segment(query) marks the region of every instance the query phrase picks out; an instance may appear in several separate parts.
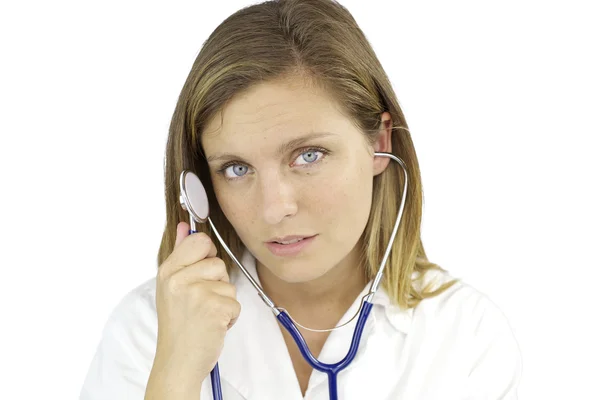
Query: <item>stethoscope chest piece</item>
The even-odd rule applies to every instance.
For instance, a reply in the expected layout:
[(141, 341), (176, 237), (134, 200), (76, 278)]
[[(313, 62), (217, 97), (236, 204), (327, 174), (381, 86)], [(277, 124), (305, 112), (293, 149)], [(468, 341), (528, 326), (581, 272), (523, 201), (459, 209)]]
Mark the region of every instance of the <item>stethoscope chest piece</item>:
[(209, 213), (209, 204), (206, 191), (203, 185), (197, 175), (187, 169), (180, 174), (180, 195), (179, 200), (181, 205), (184, 210), (190, 213), (190, 215), (196, 222), (203, 223), (207, 221)]

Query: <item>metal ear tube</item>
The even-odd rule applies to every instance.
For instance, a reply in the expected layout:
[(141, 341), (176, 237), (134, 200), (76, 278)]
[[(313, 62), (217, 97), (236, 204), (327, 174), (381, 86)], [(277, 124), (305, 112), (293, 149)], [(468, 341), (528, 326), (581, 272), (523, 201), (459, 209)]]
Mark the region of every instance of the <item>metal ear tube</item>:
[[(292, 336), (306, 361), (315, 369), (328, 375), (330, 400), (337, 400), (337, 374), (353, 361), (359, 346), (365, 324), (369, 316), (373, 306), (371, 301), (380, 285), (387, 260), (389, 256), (403, 216), (408, 186), (408, 177), (406, 165), (401, 159), (390, 153), (376, 152), (374, 156), (390, 158), (395, 161), (402, 167), (405, 180), (401, 201), (393, 230), (377, 273), (372, 283), (368, 294), (364, 297), (359, 311), (347, 322), (331, 329), (323, 330), (310, 329), (296, 323), (285, 309), (277, 307), (247, 270), (239, 261), (224, 242), (209, 216), (209, 203), (205, 189), (197, 175), (188, 170), (181, 171), (180, 180), (180, 203), (183, 209), (189, 213), (190, 221), (190, 234), (196, 233), (196, 222), (201, 223), (208, 222), (212, 231), (228, 254), (255, 288), (261, 298), (272, 311), (280, 323)], [(312, 355), (304, 338), (296, 326), (296, 324), (308, 330), (320, 332), (338, 329), (348, 324), (358, 316), (358, 319), (348, 353), (342, 360), (334, 364), (322, 363)], [(222, 400), (222, 395), (218, 362), (211, 373), (212, 392), (214, 400)]]

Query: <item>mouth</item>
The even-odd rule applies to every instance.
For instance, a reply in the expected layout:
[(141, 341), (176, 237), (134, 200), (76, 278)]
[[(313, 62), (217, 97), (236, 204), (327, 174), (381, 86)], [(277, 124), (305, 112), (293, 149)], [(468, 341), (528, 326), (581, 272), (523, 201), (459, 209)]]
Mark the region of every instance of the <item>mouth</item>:
[(315, 239), (319, 235), (315, 235), (306, 237), (300, 236), (290, 236), (282, 238), (278, 238), (265, 243), (266, 247), (276, 256), (293, 256), (297, 255), (307, 248)]
[(267, 241), (267, 243), (275, 243), (287, 245), (299, 242), (299, 241), (307, 239), (316, 236), (316, 235), (309, 236), (295, 235), (290, 235), (283, 237), (279, 237), (273, 238)]

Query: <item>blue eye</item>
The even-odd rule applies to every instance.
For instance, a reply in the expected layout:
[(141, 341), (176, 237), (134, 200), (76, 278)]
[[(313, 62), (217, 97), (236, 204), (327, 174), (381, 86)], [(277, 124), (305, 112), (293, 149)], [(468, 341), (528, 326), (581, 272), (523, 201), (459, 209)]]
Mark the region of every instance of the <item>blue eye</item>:
[(301, 158), (306, 163), (300, 163), (300, 165), (305, 165), (314, 163), (321, 158), (323, 158), (318, 156), (318, 153), (324, 154), (324, 152), (317, 149), (311, 148), (301, 154), (297, 159), (297, 160)]
[(234, 164), (227, 167), (223, 170), (225, 173), (226, 177), (231, 178), (233, 177), (229, 176), (228, 176), (227, 172), (231, 169), (234, 175), (238, 177), (245, 175), (248, 169), (248, 167), (244, 165), (236, 164)]

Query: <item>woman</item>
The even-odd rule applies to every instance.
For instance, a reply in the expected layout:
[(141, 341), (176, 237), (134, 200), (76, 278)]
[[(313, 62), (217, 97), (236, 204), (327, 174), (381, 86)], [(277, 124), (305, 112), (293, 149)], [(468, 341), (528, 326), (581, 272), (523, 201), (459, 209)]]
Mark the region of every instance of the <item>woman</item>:
[[(372, 48), (348, 11), (334, 1), (281, 1), (264, 2), (238, 11), (222, 23), (206, 41), (193, 66), (179, 98), (170, 127), (166, 158), (165, 186), (167, 222), (159, 252), (157, 276), (130, 292), (111, 314), (82, 390), (81, 399), (212, 399), (210, 372), (218, 362), (224, 399), (329, 399), (327, 376), (309, 367), (288, 332), (282, 328), (205, 224), (197, 226), (200, 232), (188, 236), (188, 215), (179, 204), (179, 176), (186, 168), (198, 174), (208, 193), (211, 217), (222, 237), (278, 307), (285, 308), (296, 322), (312, 330), (299, 327), (312, 353), (322, 362), (337, 362), (346, 356), (356, 321), (332, 332), (356, 313), (376, 273), (392, 231), (404, 185), (409, 183), (404, 215), (354, 361), (338, 377), (339, 399), (515, 399), (521, 371), (521, 355), (505, 317), (485, 295), (455, 279), (427, 259), (420, 237), (422, 194), (419, 167), (407, 124), (390, 83)], [(399, 167), (388, 158), (375, 156), (374, 152), (391, 152), (407, 165), (408, 183)]]

